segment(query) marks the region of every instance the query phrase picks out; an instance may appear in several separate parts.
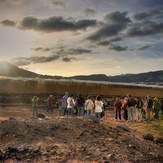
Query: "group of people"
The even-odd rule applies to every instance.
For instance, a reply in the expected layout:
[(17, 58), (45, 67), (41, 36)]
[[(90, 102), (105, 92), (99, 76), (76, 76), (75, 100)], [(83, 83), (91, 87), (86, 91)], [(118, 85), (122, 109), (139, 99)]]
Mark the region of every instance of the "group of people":
[[(135, 98), (128, 94), (127, 97), (124, 98), (124, 101), (123, 105), (119, 98), (116, 98), (116, 101), (114, 102), (115, 110), (115, 120), (116, 122), (119, 114), (119, 121), (121, 121), (121, 110), (124, 110), (123, 115), (123, 120), (126, 121), (130, 122), (132, 120), (133, 122), (138, 120), (142, 121), (142, 120), (143, 115), (145, 120), (150, 120), (155, 119), (159, 120), (160, 117), (159, 112), (160, 110), (161, 112), (161, 116), (163, 119), (163, 105), (162, 101), (160, 101), (155, 97), (153, 100), (150, 95), (147, 95), (146, 100), (146, 104), (144, 104), (141, 98), (137, 97)], [(146, 109), (143, 108), (145, 107)]]
[[(121, 102), (120, 98), (117, 97), (115, 103), (114, 101), (115, 113), (115, 120), (116, 122), (119, 116), (119, 121), (121, 121), (121, 111), (124, 110), (123, 115), (123, 120), (125, 121), (129, 121), (130, 123), (131, 119), (133, 122), (138, 120), (142, 121), (144, 115), (145, 120), (157, 119), (158, 120), (160, 118), (159, 113), (160, 109), (161, 111), (161, 116), (163, 119), (163, 105), (161, 100), (161, 102), (156, 98), (152, 99), (150, 95), (147, 95), (146, 102), (146, 104), (144, 104), (141, 98), (138, 97), (134, 98), (129, 94), (124, 98), (124, 102)], [(93, 110), (95, 113), (96, 118), (97, 116), (99, 123), (101, 119), (105, 114), (105, 101), (101, 100), (101, 96), (97, 96), (94, 102), (93, 101), (89, 95), (85, 101), (81, 94), (80, 93), (75, 101), (74, 98), (73, 94), (68, 94), (70, 93), (66, 92), (61, 101), (62, 105), (62, 116), (68, 115), (66, 116), (72, 116), (74, 113), (74, 109), (76, 109), (76, 115), (80, 117), (83, 117), (86, 113), (86, 117), (94, 115), (93, 114)], [(37, 116), (38, 112), (38, 102), (39, 98), (35, 95), (32, 100), (33, 104), (33, 116), (34, 116), (35, 111)], [(47, 110), (48, 113), (51, 108), (51, 112), (53, 112), (53, 105), (52, 105), (54, 100), (52, 96), (53, 95), (50, 95), (47, 100), (48, 105)], [(143, 108), (146, 106), (146, 109)]]
[(92, 101), (90, 96), (87, 97), (87, 100), (83, 100), (85, 99), (81, 96), (81, 94), (78, 95), (76, 102), (75, 101), (73, 95), (73, 94), (68, 95), (70, 94), (67, 92), (66, 92), (62, 99), (62, 104), (63, 114), (61, 115), (65, 116), (65, 115), (69, 116), (73, 115), (74, 109), (75, 106), (76, 110), (77, 116), (81, 117), (84, 116), (84, 112), (86, 112), (86, 117), (94, 115), (93, 114), (93, 109), (95, 109), (95, 115), (98, 119), (99, 123), (100, 121), (102, 112), (104, 112), (105, 108), (104, 102), (102, 101), (100, 96), (97, 96), (95, 100), (95, 103)]

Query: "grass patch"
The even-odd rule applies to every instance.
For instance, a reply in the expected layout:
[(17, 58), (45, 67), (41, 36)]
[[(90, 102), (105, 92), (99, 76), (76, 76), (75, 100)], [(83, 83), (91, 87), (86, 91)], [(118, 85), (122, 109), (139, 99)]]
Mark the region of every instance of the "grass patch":
[(157, 121), (153, 120), (155, 121), (148, 121), (149, 125), (150, 123), (150, 127), (152, 127), (156, 132), (157, 130), (157, 133), (161, 136), (163, 136), (163, 120), (157, 120), (159, 121), (155, 120)]

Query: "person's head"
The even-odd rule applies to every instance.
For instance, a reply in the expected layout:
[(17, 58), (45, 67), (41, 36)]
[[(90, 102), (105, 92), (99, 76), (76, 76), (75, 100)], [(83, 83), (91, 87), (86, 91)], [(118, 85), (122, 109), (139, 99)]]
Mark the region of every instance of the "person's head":
[(49, 96), (52, 98), (52, 95)]
[(70, 97), (73, 97), (73, 94), (70, 94)]
[(119, 101), (119, 97), (118, 98), (117, 96), (116, 101)]
[(90, 96), (87, 96), (87, 99), (90, 99)]
[(155, 102), (159, 100), (155, 97), (154, 100)]
[(64, 94), (67, 96), (70, 94), (67, 92)]
[(100, 96), (96, 96), (96, 100), (99, 101), (101, 100), (101, 97)]
[(77, 95), (80, 97), (81, 97), (81, 94)]
[(125, 96), (124, 101), (127, 101), (129, 99), (126, 97)]
[(152, 97), (149, 95), (147, 95), (147, 99), (150, 99)]
[(38, 97), (35, 96), (32, 98), (36, 99)]
[(130, 95), (129, 93), (127, 96), (128, 98), (132, 96)]

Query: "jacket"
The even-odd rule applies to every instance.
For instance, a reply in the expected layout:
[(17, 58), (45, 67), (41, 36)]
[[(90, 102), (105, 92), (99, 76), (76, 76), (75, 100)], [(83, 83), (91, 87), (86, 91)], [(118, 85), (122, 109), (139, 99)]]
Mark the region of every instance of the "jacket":
[(115, 111), (121, 111), (122, 103), (120, 100), (116, 100), (114, 103), (115, 109)]
[(95, 100), (95, 113), (99, 113), (103, 111), (102, 110), (103, 105), (102, 101), (99, 101)]

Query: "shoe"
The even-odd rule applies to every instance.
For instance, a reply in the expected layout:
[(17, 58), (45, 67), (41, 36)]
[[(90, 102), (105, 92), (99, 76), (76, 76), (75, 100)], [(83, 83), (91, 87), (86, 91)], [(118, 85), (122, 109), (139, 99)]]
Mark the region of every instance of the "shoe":
[(126, 121), (124, 118), (123, 121)]
[(120, 118), (119, 121), (121, 121)]
[(116, 121), (117, 121), (117, 119), (113, 120)]

